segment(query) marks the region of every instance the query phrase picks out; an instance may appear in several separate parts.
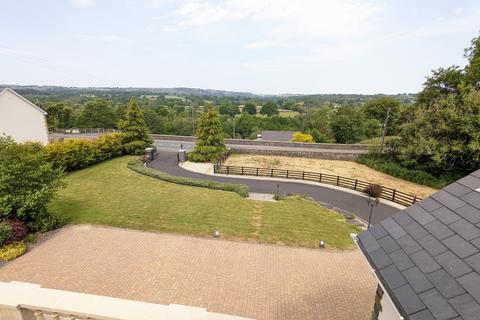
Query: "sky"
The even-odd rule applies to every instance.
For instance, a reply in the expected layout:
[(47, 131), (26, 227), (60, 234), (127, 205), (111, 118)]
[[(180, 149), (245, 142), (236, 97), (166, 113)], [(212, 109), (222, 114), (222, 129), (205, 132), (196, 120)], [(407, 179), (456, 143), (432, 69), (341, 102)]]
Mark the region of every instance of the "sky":
[(464, 66), (463, 50), (480, 31), (480, 0), (207, 0), (0, 0), (0, 84), (100, 87), (187, 87), (251, 92), (261, 94), (303, 94), (326, 93), (390, 94), (418, 92), (431, 70), (452, 65)]

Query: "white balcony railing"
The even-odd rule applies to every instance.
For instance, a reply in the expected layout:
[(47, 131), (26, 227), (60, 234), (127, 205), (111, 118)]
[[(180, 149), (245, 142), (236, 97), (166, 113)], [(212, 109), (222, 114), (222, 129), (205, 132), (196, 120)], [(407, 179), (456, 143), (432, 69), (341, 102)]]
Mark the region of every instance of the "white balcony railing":
[(245, 318), (209, 312), (202, 308), (171, 304), (172, 305), (162, 305), (122, 299), (43, 288), (40, 285), (20, 282), (12, 282), (8, 283), (0, 282), (0, 319), (5, 320), (80, 320), (88, 319), (93, 320), (165, 320), (169, 319), (182, 320), (245, 320)]

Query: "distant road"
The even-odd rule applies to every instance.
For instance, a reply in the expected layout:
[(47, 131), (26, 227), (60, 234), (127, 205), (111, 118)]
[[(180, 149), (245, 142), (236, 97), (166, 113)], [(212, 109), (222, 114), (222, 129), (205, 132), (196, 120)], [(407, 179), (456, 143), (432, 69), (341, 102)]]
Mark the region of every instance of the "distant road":
[[(346, 149), (339, 144), (339, 148), (332, 148), (330, 143), (329, 147), (321, 148), (322, 147), (314, 148), (308, 148), (300, 146), (283, 146), (263, 145), (247, 144), (227, 143), (226, 145), (230, 148), (245, 150), (272, 151), (286, 152), (290, 151), (298, 153), (313, 153), (336, 154), (344, 154), (357, 155), (367, 153), (367, 150), (357, 149)], [(175, 151), (179, 149), (181, 145), (188, 151), (192, 150), (195, 144), (191, 138), (185, 137), (183, 141), (181, 137), (176, 137), (176, 140), (168, 140), (168, 138), (155, 139), (154, 142), (155, 147), (159, 150), (166, 151)], [(93, 139), (101, 135), (97, 133), (65, 134), (53, 133), (55, 134), (50, 134), (50, 139), (57, 139), (82, 138)], [(247, 141), (251, 143), (255, 141)], [(242, 140), (238, 141), (242, 143)]]

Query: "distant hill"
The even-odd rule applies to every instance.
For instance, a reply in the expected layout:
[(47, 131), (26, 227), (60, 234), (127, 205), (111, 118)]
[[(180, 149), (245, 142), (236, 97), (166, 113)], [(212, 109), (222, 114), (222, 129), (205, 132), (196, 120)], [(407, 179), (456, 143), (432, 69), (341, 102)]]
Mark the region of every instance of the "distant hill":
[(160, 94), (201, 96), (220, 97), (231, 97), (252, 98), (256, 98), (261, 96), (247, 92), (238, 92), (221, 90), (190, 88), (140, 88), (128, 87), (124, 88), (114, 87), (73, 87), (51, 86), (25, 85), (27, 86), (17, 85), (12, 85), (0, 84), (0, 90), (6, 87), (9, 87), (23, 94), (63, 94), (67, 93), (72, 94), (76, 93), (81, 94), (112, 93), (112, 94), (121, 93), (152, 94)]

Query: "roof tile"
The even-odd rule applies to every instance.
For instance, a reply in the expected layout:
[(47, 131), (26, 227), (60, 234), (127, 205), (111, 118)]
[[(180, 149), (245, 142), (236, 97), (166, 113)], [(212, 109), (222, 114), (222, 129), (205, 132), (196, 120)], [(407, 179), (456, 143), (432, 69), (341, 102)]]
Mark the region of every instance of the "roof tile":
[(414, 222), (404, 226), (405, 231), (414, 239), (417, 239), (422, 238), (429, 234), (424, 228), (414, 221)]
[(396, 251), (389, 254), (390, 259), (391, 259), (398, 269), (401, 271), (405, 270), (414, 266), (413, 262), (412, 261), (405, 252), (401, 249)]
[(428, 254), (425, 250), (421, 250), (411, 255), (410, 257), (420, 270), (425, 273), (429, 273), (439, 269), (441, 268), (432, 257), (432, 256)]
[(462, 287), (475, 299), (477, 303), (480, 303), (480, 275), (475, 272), (471, 272), (471, 273), (465, 275), (459, 278), (457, 278), (457, 280)]
[(390, 253), (399, 249), (401, 249), (400, 248), (396, 241), (389, 235), (387, 236), (382, 238), (378, 240), (378, 242), (382, 248), (383, 248), (386, 253)]
[(393, 263), (386, 253), (385, 253), (383, 249), (379, 248), (380, 249), (370, 252), (370, 257), (372, 260), (375, 266), (379, 269), (381, 269)]
[(431, 235), (430, 235), (418, 240), (418, 242), (427, 252), (433, 256), (435, 256), (446, 251), (447, 251), (447, 249), (441, 242)]
[(472, 270), (464, 261), (460, 259), (454, 254), (450, 250), (439, 255), (434, 257), (437, 262), (453, 277), (456, 278), (472, 271)]
[(431, 214), (441, 221), (441, 222), (445, 224), (449, 224), (454, 222), (461, 218), (447, 207), (443, 206), (431, 212)]
[(426, 307), (423, 303), (413, 291), (408, 284), (394, 290), (393, 291), (395, 297), (398, 301), (407, 314), (412, 314), (424, 309)]
[(420, 245), (411, 237), (408, 235), (406, 235), (402, 237), (398, 239), (397, 238), (397, 242), (408, 255), (409, 253), (409, 255), (422, 249)]
[(480, 316), (480, 305), (468, 294), (463, 294), (465, 295), (458, 296), (449, 300), (449, 302), (453, 307), (460, 315), (464, 320), (478, 320)]
[(400, 225), (391, 218), (387, 218), (380, 223), (384, 227), (387, 232), (391, 234), (394, 239), (397, 239), (407, 234), (406, 233), (403, 229), (402, 229)]
[(472, 206), (467, 204), (467, 205), (460, 208), (456, 210), (456, 213), (472, 223), (476, 224), (480, 222), (480, 210)]
[(421, 311), (411, 315), (409, 318), (411, 320), (436, 320), (428, 309), (425, 309)]
[(392, 217), (399, 225), (404, 226), (413, 222), (414, 222), (412, 218), (409, 215), (402, 211), (395, 213)]
[(373, 236), (377, 240), (387, 235), (387, 233), (383, 227), (381, 225), (377, 224), (370, 227), (369, 231)]
[(456, 182), (444, 188), (444, 190), (452, 194), (457, 197), (460, 197), (470, 192), (471, 192), (472, 189), (464, 186)]
[(434, 210), (442, 206), (439, 202), (436, 201), (429, 197), (417, 203), (421, 206), (425, 209), (425, 210), (430, 211)]
[(459, 183), (471, 189), (475, 190), (479, 188), (480, 188), (480, 178), (476, 177), (472, 175), (469, 175), (457, 181), (457, 183)]
[(363, 232), (358, 235), (358, 238), (365, 249), (368, 252), (374, 251), (380, 248), (380, 246), (376, 240), (371, 233), (367, 230), (368, 231)]
[(416, 267), (414, 267), (409, 269), (402, 272), (403, 275), (409, 283), (410, 285), (416, 293), (419, 293), (427, 290), (433, 288), (433, 286), (426, 276), (422, 271)]
[(465, 262), (477, 272), (480, 273), (480, 253), (478, 253), (465, 259)]
[(432, 197), (439, 202), (448, 208), (452, 210), (454, 210), (465, 205), (465, 202), (456, 197), (449, 193), (443, 190), (440, 190), (435, 193), (430, 197)]
[(442, 295), (443, 297), (447, 298), (451, 298), (459, 295), (465, 293), (465, 290), (458, 284), (456, 280), (452, 277), (443, 269), (440, 269), (427, 275), (428, 278), (431, 282)]
[(466, 241), (458, 235), (454, 235), (450, 237), (443, 240), (441, 241), (460, 258), (462, 259), (471, 255), (475, 254), (478, 250), (468, 242)]
[(426, 224), (433, 221), (435, 219), (433, 216), (420, 206), (416, 204), (404, 210), (409, 214), (409, 215), (419, 223), (422, 225)]
[(447, 320), (452, 318), (458, 315), (458, 314), (448, 303), (440, 294), (435, 288), (420, 294), (419, 295), (420, 298), (427, 307), (432, 314), (434, 315), (435, 319), (442, 320)]
[(454, 235), (454, 232), (445, 225), (438, 220), (436, 220), (424, 226), (427, 231), (428, 231), (434, 236), (438, 239), (441, 240), (453, 235)]
[(478, 209), (480, 209), (480, 192), (476, 191), (473, 191), (461, 197), (462, 199), (463, 200), (474, 207)]
[(380, 270), (380, 273), (383, 278), (389, 287), (392, 290), (404, 285), (407, 283), (405, 279), (395, 266), (396, 265), (391, 265), (387, 267)]
[(472, 240), (476, 238), (480, 237), (480, 229), (476, 227), (476, 226), (469, 222), (464, 219), (461, 219), (453, 223), (448, 226), (455, 232), (466, 240)]

